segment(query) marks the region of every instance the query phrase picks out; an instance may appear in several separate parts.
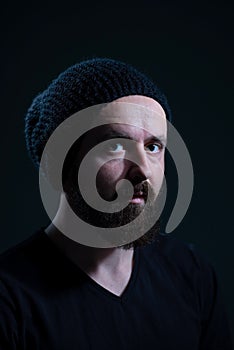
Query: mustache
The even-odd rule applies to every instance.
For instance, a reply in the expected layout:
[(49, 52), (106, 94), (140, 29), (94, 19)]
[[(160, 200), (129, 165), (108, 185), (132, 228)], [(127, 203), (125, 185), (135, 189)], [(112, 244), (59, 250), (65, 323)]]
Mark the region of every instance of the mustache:
[(148, 195), (150, 184), (146, 181), (143, 182), (138, 184), (134, 186), (134, 194), (141, 193), (144, 195)]
[[(142, 197), (146, 200), (148, 196), (148, 194), (150, 189), (153, 190), (152, 186), (150, 185), (148, 181), (144, 181), (142, 182), (137, 184), (133, 186), (133, 198), (134, 196), (138, 196)], [(121, 185), (118, 189), (119, 192), (129, 197), (130, 193), (129, 190), (128, 190), (122, 186)], [(117, 193), (117, 191), (115, 194), (116, 197)]]
[(150, 186), (148, 182), (145, 181), (141, 183), (135, 186), (134, 185), (134, 190), (133, 197), (141, 197), (146, 201), (148, 197), (149, 190), (149, 186)]

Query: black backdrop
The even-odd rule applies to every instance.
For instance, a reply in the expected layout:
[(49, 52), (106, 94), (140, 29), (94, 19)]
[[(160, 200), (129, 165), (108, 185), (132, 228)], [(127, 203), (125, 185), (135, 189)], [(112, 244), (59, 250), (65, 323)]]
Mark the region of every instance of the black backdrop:
[(114, 2), (110, 4), (98, 4), (73, 2), (53, 3), (33, 2), (29, 4), (22, 2), (9, 2), (1, 5), (1, 85), (2, 89), (1, 96), (1, 221), (0, 251), (2, 251), (29, 236), (37, 229), (49, 221), (41, 203), (38, 186), (38, 176), (26, 153), (24, 138), (24, 115), (34, 96), (46, 87), (48, 83), (67, 67), (83, 59), (98, 56), (105, 56), (123, 60), (136, 66), (154, 79), (165, 92), (172, 107), (175, 125), (182, 136), (190, 152), (195, 172), (195, 182), (193, 198), (186, 216), (174, 233), (182, 239), (195, 243), (211, 260), (217, 271), (232, 329), (234, 324), (234, 316), (233, 245), (234, 241), (233, 206), (233, 73), (233, 9), (231, 1), (214, 2), (148, 1), (140, 3)]

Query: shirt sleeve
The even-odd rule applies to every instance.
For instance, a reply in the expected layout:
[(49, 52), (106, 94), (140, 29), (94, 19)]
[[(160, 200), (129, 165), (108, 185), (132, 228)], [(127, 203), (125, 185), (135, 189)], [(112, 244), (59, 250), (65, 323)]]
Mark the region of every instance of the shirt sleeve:
[(217, 275), (213, 267), (210, 263), (205, 260), (201, 262), (201, 273), (200, 292), (201, 318), (201, 330), (200, 346), (199, 350), (232, 350), (232, 345), (230, 329), (225, 308), (222, 297), (220, 286), (218, 282)]
[(15, 316), (16, 314), (16, 309), (12, 301), (11, 300), (9, 293), (7, 289), (1, 280), (0, 281), (0, 349), (3, 350), (15, 350), (15, 349), (19, 350), (20, 348), (18, 343), (17, 324)]

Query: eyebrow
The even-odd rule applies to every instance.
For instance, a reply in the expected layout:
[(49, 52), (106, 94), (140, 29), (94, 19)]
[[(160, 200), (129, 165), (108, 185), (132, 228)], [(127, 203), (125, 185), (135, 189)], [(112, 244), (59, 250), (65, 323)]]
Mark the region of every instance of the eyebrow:
[[(100, 142), (101, 141), (105, 141), (109, 139), (118, 138), (122, 138), (124, 139), (135, 140), (127, 134), (126, 133), (113, 130), (109, 130), (111, 131), (108, 131), (99, 137)], [(146, 139), (145, 142), (153, 141), (155, 142), (159, 142), (163, 144), (164, 146), (166, 143), (166, 141), (165, 136), (161, 135), (157, 136), (152, 135), (152, 136)], [(137, 141), (136, 139), (135, 141)]]

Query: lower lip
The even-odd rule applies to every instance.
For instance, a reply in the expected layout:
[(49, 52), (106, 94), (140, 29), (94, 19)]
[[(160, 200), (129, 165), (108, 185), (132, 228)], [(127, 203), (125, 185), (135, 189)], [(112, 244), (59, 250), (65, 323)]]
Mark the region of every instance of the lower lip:
[(145, 202), (144, 199), (145, 198), (139, 197), (134, 197), (136, 198), (132, 198), (130, 201), (130, 203), (139, 204), (141, 204)]

